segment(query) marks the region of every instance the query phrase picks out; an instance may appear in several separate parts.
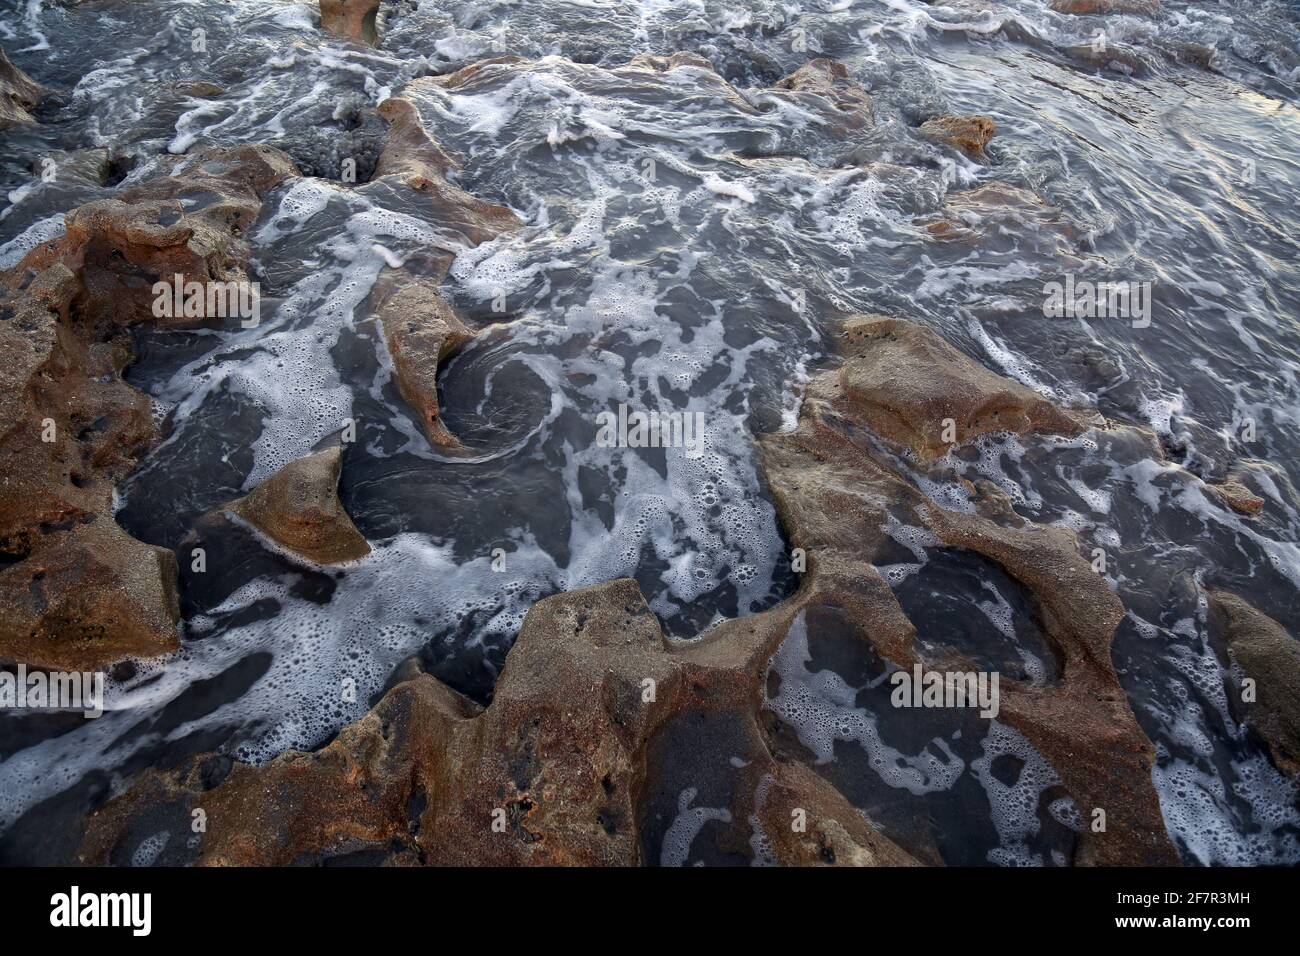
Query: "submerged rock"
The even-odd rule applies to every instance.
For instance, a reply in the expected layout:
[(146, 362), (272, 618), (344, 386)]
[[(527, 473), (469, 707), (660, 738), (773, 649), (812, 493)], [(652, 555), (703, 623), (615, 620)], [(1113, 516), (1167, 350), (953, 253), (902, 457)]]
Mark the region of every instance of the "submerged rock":
[[(1254, 700), (1244, 704), (1248, 724), (1266, 742), (1279, 769), (1292, 776), (1300, 775), (1300, 643), (1280, 624), (1237, 596), (1221, 590), (1207, 592), (1211, 607), (1225, 631), (1228, 648), (1234, 661), (1254, 684)], [(1239, 690), (1230, 695), (1235, 704), (1243, 699)]]
[(991, 372), (923, 326), (901, 320), (874, 316), (853, 318), (845, 323), (843, 340), (847, 359), (831, 387), (856, 421), (882, 436), (910, 448), (924, 460), (940, 457), (953, 447), (983, 434), (998, 432), (1078, 434), (1084, 427), (1085, 415), (1060, 409), (1029, 388)]
[(1055, 12), (1074, 15), (1135, 14), (1152, 15), (1161, 10), (1160, 0), (1052, 0), (1051, 7)]
[(925, 121), (919, 128), (919, 134), (933, 142), (952, 147), (977, 162), (989, 162), (985, 148), (997, 132), (996, 124), (989, 116), (962, 116), (944, 115)]
[(289, 463), (259, 485), (248, 495), (228, 505), (227, 510), (257, 528), (282, 546), (316, 564), (330, 564), (360, 559), (370, 552), (369, 546), (339, 501), (337, 487), (342, 466), (341, 447), (336, 445)]
[(1205, 488), (1225, 504), (1241, 514), (1250, 515), (1258, 514), (1264, 507), (1264, 499), (1255, 494), (1243, 483), (1234, 479), (1230, 479), (1218, 484), (1206, 484)]
[(852, 129), (870, 127), (874, 122), (873, 102), (869, 93), (852, 80), (846, 67), (841, 63), (825, 58), (819, 58), (811, 61), (775, 84), (773, 89), (797, 94), (806, 102), (811, 98), (828, 102), (839, 115), (839, 125)]
[(142, 543), (126, 534), (111, 518), (102, 517), (76, 522), (69, 529), (45, 535), (26, 559), (0, 571), (0, 658), (37, 667), (64, 670), (97, 670), (128, 657), (151, 657), (177, 650), (179, 606), (175, 586), (177, 564), (171, 551)]
[(378, 315), (393, 364), (395, 380), (404, 399), (420, 413), (421, 425), (430, 443), (436, 446), (453, 446), (460, 444), (441, 421), (437, 389), (437, 376), (440, 363), (474, 336), (455, 311), (439, 294), (434, 283), (418, 280), (404, 285), (388, 296), (380, 307)]
[(45, 89), (12, 63), (2, 49), (0, 49), (0, 129), (36, 123), (29, 111), (37, 106), (46, 96)]
[(479, 199), (447, 181), (446, 173), (459, 167), (459, 163), (442, 150), (425, 129), (417, 107), (406, 95), (417, 95), (427, 84), (444, 82), (447, 77), (417, 79), (405, 88), (401, 97), (390, 97), (379, 108), (379, 113), (389, 124), (388, 136), (377, 164), (372, 182), (397, 182), (424, 195), (429, 202), (428, 217), (445, 227), (460, 232), (472, 246), (487, 241), (523, 226), (518, 217), (508, 208)]

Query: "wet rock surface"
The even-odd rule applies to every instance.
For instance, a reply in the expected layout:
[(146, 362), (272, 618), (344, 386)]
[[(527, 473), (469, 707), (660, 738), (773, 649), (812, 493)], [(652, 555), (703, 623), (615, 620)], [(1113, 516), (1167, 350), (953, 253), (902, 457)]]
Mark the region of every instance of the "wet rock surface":
[(1242, 686), (1231, 696), (1238, 702), (1249, 696), (1243, 705), (1248, 723), (1267, 743), (1277, 765), (1291, 776), (1300, 775), (1300, 643), (1280, 624), (1235, 595), (1225, 591), (1209, 591), (1209, 604), (1224, 630), (1228, 648), (1233, 660), (1252, 684), (1249, 695)]
[(337, 487), (342, 465), (342, 448), (337, 445), (290, 463), (261, 484), (245, 497), (231, 503), (226, 510), (260, 530), (280, 545), (314, 563), (327, 564), (356, 560), (369, 553), (370, 548), (339, 501)]
[(29, 111), (35, 108), (45, 97), (46, 91), (10, 61), (4, 51), (0, 48), (0, 130), (10, 126), (35, 123)]
[[(0, 662), (110, 669), (108, 710), (99, 722), (0, 713), (0, 862), (110, 863), (799, 865), (1293, 863), (1300, 858), (1294, 784), (1295, 520), (1292, 310), (1295, 43), (1288, 21), (1252, 0), (1228, 29), (1215, 11), (1117, 0), (1006, 8), (981, 2), (902, 9), (580, 7), (543, 1), (504, 8), (343, 0), (222, 12), (173, 0), (0, 10), (7, 50), (32, 78), (0, 62), (8, 102), (0, 261)], [(915, 667), (1001, 677), (999, 712), (897, 706), (889, 684)], [(1074, 279), (1155, 285), (1146, 316), (1047, 316), (1044, 283)], [(154, 282), (262, 283), (262, 321), (155, 309)], [(698, 444), (601, 443), (596, 416), (640, 411), (699, 418)], [(346, 422), (357, 434), (341, 454), (326, 440)], [(1259, 699), (1236, 700), (1242, 675), (1253, 675)]]

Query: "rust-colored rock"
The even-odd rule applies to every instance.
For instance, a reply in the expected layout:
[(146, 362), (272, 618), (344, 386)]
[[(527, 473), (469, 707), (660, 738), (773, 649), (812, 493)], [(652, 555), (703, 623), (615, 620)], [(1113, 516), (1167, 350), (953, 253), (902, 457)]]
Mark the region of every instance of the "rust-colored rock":
[(972, 159), (982, 163), (990, 161), (985, 148), (997, 132), (996, 123), (988, 116), (962, 116), (944, 115), (925, 121), (918, 130), (923, 137), (939, 144), (950, 146)]
[[(415, 103), (404, 97), (391, 97), (378, 107), (378, 112), (389, 124), (388, 136), (371, 181), (396, 181), (427, 196), (433, 207), (430, 213), (446, 227), (461, 232), (470, 244), (478, 244), (519, 228), (522, 224), (516, 215), (506, 207), (480, 200), (447, 181), (445, 174), (460, 167), (459, 163), (442, 150), (425, 129)], [(445, 82), (446, 77), (417, 79), (405, 89), (415, 95), (425, 84)]]
[(379, 32), (378, 13), (382, 0), (320, 0), (321, 27), (326, 31), (352, 40), (356, 42), (374, 46), (378, 44)]
[(2, 49), (0, 49), (0, 129), (21, 125), (33, 124), (35, 120), (28, 112), (37, 106), (46, 96), (45, 89), (12, 63)]
[[(294, 172), (288, 156), (263, 146), (205, 150), (167, 162), (165, 172), (113, 200), (88, 204), (66, 215), (66, 235), (36, 247), (0, 281), (0, 405), (0, 550), (22, 559), (5, 570), (10, 619), (0, 633), (0, 659), (78, 669), (102, 666), (116, 658), (162, 654), (176, 648), (175, 564), (170, 555), (129, 538), (111, 518), (113, 491), (156, 437), (149, 400), (121, 378), (133, 355), (123, 326), (153, 317), (153, 282), (173, 279), (225, 281), (244, 277), (248, 252), (243, 236), (259, 212), (263, 195)], [(46, 582), (24, 597), (21, 582)], [(192, 212), (181, 203), (186, 199), (202, 200)], [(106, 157), (84, 157), (92, 168)]]
[(385, 299), (378, 315), (393, 364), (395, 378), (403, 398), (419, 412), (422, 427), (430, 443), (438, 447), (456, 446), (458, 442), (441, 421), (437, 389), (437, 376), (439, 364), (474, 336), (453, 309), (439, 294), (436, 285), (425, 280), (418, 280), (404, 285)]
[(244, 497), (228, 505), (225, 509), (247, 522), (290, 551), (316, 564), (330, 564), (360, 559), (370, 552), (370, 548), (339, 501), (337, 487), (342, 466), (341, 447), (336, 445), (287, 464)]
[(849, 129), (869, 127), (874, 124), (874, 109), (870, 94), (852, 79), (847, 69), (842, 63), (827, 58), (819, 58), (811, 61), (775, 84), (773, 89), (796, 94), (803, 103), (825, 103), (829, 108), (820, 108), (817, 112), (834, 115), (836, 125)]
[(70, 529), (45, 535), (30, 556), (0, 572), (0, 659), (58, 670), (98, 670), (127, 657), (151, 657), (177, 650), (179, 607), (175, 588), (176, 564), (173, 552), (136, 541), (107, 516), (74, 523)]
[[(239, 765), (217, 787), (205, 790), (199, 763), (174, 775), (146, 772), (125, 794), (90, 817), (80, 859), (99, 864), (123, 856), (135, 817), (160, 804), (205, 808), (208, 825), (195, 861), (206, 864), (276, 864), (317, 861), (349, 853), (374, 852), (389, 862), (446, 865), (628, 865), (643, 862), (637, 807), (645, 786), (645, 750), (668, 720), (686, 713), (726, 711), (740, 716), (754, 741), (767, 657), (783, 636), (784, 615), (771, 618), (761, 637), (736, 640), (734, 630), (683, 648), (670, 647), (634, 581), (625, 579), (540, 601), (528, 614), (487, 709), (482, 710), (425, 674), (399, 684), (362, 720), (345, 729), (336, 741), (315, 754), (287, 753), (259, 770)], [(784, 863), (834, 862), (863, 865), (910, 865), (915, 861), (878, 832), (823, 779), (799, 766), (780, 764), (762, 750), (745, 770), (754, 780), (767, 778), (761, 795), (738, 793), (736, 813), (757, 813), (771, 836), (774, 859)], [(808, 832), (789, 834), (790, 805), (807, 810)]]
[(1226, 505), (1239, 513), (1246, 515), (1256, 515), (1263, 509), (1265, 503), (1264, 499), (1255, 494), (1243, 483), (1234, 479), (1230, 479), (1218, 484), (1208, 484), (1204, 487)]
[(855, 420), (884, 437), (908, 447), (926, 460), (942, 456), (952, 447), (983, 434), (1001, 432), (1078, 434), (1084, 427), (1085, 415), (1060, 409), (1029, 388), (991, 372), (923, 326), (897, 319), (874, 316), (852, 318), (845, 323), (843, 339), (847, 361), (830, 380), (814, 389), (817, 394), (827, 389), (842, 401)]
[[(1060, 664), (1059, 681), (1036, 687), (1003, 675), (1000, 718), (1025, 735), (1055, 769), (1085, 815), (1096, 807), (1107, 811), (1107, 832), (1084, 834), (1076, 862), (1121, 865), (1175, 864), (1179, 858), (1168, 838), (1151, 777), (1155, 752), (1136, 722), (1112, 666), (1109, 647), (1125, 610), (1120, 602), (1082, 556), (1071, 532), (1018, 520), (1000, 524), (981, 515), (947, 511), (931, 501), (872, 448), (860, 430), (877, 420), (897, 434), (920, 433), (918, 410), (926, 407), (928, 377), (957, 375), (958, 380), (936, 388), (935, 399), (948, 387), (975, 396), (1016, 391), (1009, 382), (985, 382), (973, 390), (960, 370), (971, 360), (955, 357), (926, 335), (922, 381), (889, 386), (892, 364), (882, 332), (906, 330), (908, 323), (870, 318), (845, 327), (845, 367), (816, 377), (810, 384), (797, 431), (766, 436), (759, 442), (764, 471), (792, 545), (805, 550), (809, 563), (797, 600), (829, 604), (846, 612), (878, 653), (902, 668), (916, 662), (915, 630), (873, 562), (886, 561), (892, 541), (884, 530), (893, 520), (931, 532), (941, 547), (963, 549), (993, 562), (1028, 590), (1039, 608), (1045, 636)], [(1017, 427), (1049, 428), (1053, 422), (1072, 434), (1080, 428), (1074, 416), (1015, 406)], [(879, 415), (877, 395), (920, 388), (917, 402), (903, 401), (890, 416)], [(971, 376), (978, 383), (991, 374), (982, 369)], [(964, 407), (985, 408), (977, 398)]]
[[(1292, 776), (1300, 775), (1300, 643), (1280, 624), (1239, 597), (1225, 591), (1208, 591), (1210, 606), (1224, 629), (1230, 654), (1245, 676), (1254, 682), (1254, 700), (1243, 704), (1247, 721), (1267, 744), (1279, 769)], [(1234, 703), (1242, 700), (1239, 688), (1232, 696)]]

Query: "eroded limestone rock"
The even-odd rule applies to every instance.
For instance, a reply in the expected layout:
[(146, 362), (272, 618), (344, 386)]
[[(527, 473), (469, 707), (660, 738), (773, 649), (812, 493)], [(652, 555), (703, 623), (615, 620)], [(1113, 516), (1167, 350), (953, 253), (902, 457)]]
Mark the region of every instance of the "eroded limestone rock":
[[(355, 853), (374, 853), (387, 862), (445, 865), (629, 865), (645, 861), (638, 825), (647, 749), (668, 720), (690, 712), (732, 712), (762, 745), (756, 719), (767, 658), (784, 635), (779, 618), (770, 619), (761, 639), (733, 640), (732, 632), (681, 648), (670, 646), (634, 581), (624, 579), (542, 600), (530, 611), (498, 681), (492, 703), (482, 710), (423, 673), (394, 687), (373, 710), (318, 753), (288, 753), (257, 769), (238, 764), (214, 787), (203, 770), (215, 758), (204, 758), (174, 774), (147, 771), (129, 790), (90, 818), (80, 856), (84, 862), (110, 862), (130, 853), (134, 821), (164, 805), (188, 821), (190, 808), (202, 805), (209, 825), (193, 861), (204, 864), (276, 864), (317, 861)], [(779, 764), (762, 749), (746, 771), (763, 791), (740, 788), (734, 813), (756, 813), (766, 822), (776, 862), (908, 866), (915, 861), (876, 830), (822, 778), (798, 765)], [(807, 832), (790, 832), (790, 807), (807, 810)]]
[(2, 49), (0, 49), (0, 130), (13, 126), (36, 123), (29, 111), (37, 106), (46, 96), (45, 89), (12, 63)]
[[(852, 129), (870, 127), (874, 122), (874, 109), (870, 94), (850, 77), (848, 69), (841, 63), (823, 57), (811, 61), (775, 84), (772, 89), (791, 92), (804, 102), (827, 102), (839, 115), (839, 125)], [(830, 111), (821, 109), (824, 114)]]
[(428, 84), (446, 82), (448, 77), (429, 77), (414, 81), (403, 90), (403, 96), (388, 98), (379, 108), (380, 115), (390, 124), (388, 136), (371, 182), (396, 181), (425, 195), (431, 205), (430, 214), (443, 225), (460, 232), (470, 244), (478, 244), (519, 228), (523, 224), (509, 208), (479, 199), (447, 181), (446, 175), (461, 165), (435, 142), (424, 127), (416, 104), (406, 96), (418, 96), (420, 90)]
[[(148, 399), (121, 379), (132, 354), (123, 326), (153, 317), (153, 283), (180, 273), (185, 281), (228, 280), (245, 276), (248, 252), (244, 238), (269, 190), (295, 172), (287, 156), (264, 146), (206, 150), (167, 162), (165, 172), (113, 200), (91, 203), (66, 215), (67, 234), (35, 248), (0, 280), (0, 409), (0, 550), (22, 559), (4, 570), (11, 618), (0, 631), (0, 659), (77, 669), (97, 667), (126, 656), (156, 655), (176, 648), (175, 564), (170, 555), (130, 538), (112, 520), (113, 491), (157, 436)], [(47, 582), (24, 597), (21, 583)], [(200, 200), (192, 210), (181, 204), (184, 199)]]
[(326, 31), (371, 46), (377, 45), (379, 40), (379, 24), (378, 15), (382, 0), (320, 0), (321, 27)]
[(923, 460), (940, 457), (952, 447), (983, 434), (995, 432), (1079, 434), (1087, 416), (1058, 408), (1033, 390), (989, 371), (923, 326), (901, 320), (876, 316), (851, 318), (844, 326), (843, 343), (847, 360), (833, 377), (817, 384), (812, 391), (817, 395), (843, 402), (855, 421), (917, 453)]
[(963, 116), (943, 115), (928, 120), (920, 126), (919, 133), (926, 139), (952, 147), (977, 162), (989, 162), (985, 148), (997, 132), (996, 123), (988, 116)]
[(360, 559), (370, 552), (369, 545), (355, 526), (338, 498), (337, 487), (342, 465), (341, 448), (336, 445), (287, 464), (244, 497), (228, 505), (227, 510), (255, 527), (284, 547), (316, 564), (330, 564)]
[(1055, 12), (1074, 15), (1138, 14), (1153, 15), (1161, 10), (1160, 0), (1053, 0), (1051, 7)]
[[(1220, 590), (1208, 591), (1210, 606), (1224, 628), (1231, 656), (1247, 677), (1255, 682), (1255, 701), (1244, 705), (1248, 723), (1266, 742), (1279, 769), (1293, 776), (1300, 775), (1300, 644), (1283, 626), (1236, 595)], [(1241, 694), (1232, 694), (1234, 701), (1241, 700)]]
[(452, 308), (440, 295), (434, 282), (416, 280), (404, 285), (386, 298), (378, 313), (388, 350), (393, 362), (395, 378), (402, 396), (419, 412), (422, 427), (431, 444), (441, 447), (456, 446), (458, 442), (441, 421), (437, 389), (437, 376), (439, 364), (474, 336)]
[(175, 651), (179, 646), (177, 627), (179, 608), (175, 587), (176, 563), (173, 552), (139, 542), (125, 533), (110, 517), (90, 518), (44, 536), (27, 559), (0, 571), (0, 659), (25, 663), (30, 666), (63, 670), (98, 670), (126, 657), (151, 657)]

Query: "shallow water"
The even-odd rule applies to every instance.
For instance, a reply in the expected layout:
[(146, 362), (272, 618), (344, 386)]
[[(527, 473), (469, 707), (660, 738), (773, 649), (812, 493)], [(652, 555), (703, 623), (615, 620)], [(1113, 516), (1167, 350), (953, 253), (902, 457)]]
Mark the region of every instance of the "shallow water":
[[(61, 94), (35, 113), (42, 125), (8, 133), (0, 170), (0, 267), (60, 230), (62, 213), (150, 176), (156, 155), (213, 143), (264, 142), (287, 150), (307, 175), (272, 194), (252, 238), (264, 316), (259, 328), (140, 334), (129, 380), (154, 398), (166, 438), (122, 488), (118, 520), (135, 537), (179, 550), (186, 624), (176, 658), (118, 670), (100, 721), (4, 715), (0, 727), (0, 860), (54, 860), (71, 850), (41, 836), (100, 800), (126, 773), (218, 747), (252, 762), (322, 743), (365, 711), (408, 657), (483, 702), (528, 606), (547, 594), (632, 575), (671, 634), (688, 638), (722, 619), (762, 611), (793, 591), (782, 533), (756, 468), (752, 435), (793, 425), (806, 376), (829, 363), (828, 329), (847, 313), (885, 313), (923, 322), (984, 363), (1061, 401), (1156, 430), (1168, 462), (1118, 432), (1067, 440), (986, 439), (954, 454), (953, 469), (1003, 486), (1026, 517), (1067, 526), (1111, 558), (1107, 574), (1129, 611), (1113, 652), (1136, 715), (1160, 753), (1155, 778), (1172, 838), (1191, 864), (1300, 862), (1298, 793), (1228, 710), (1224, 651), (1208, 638), (1201, 586), (1226, 586), (1300, 634), (1300, 502), (1295, 491), (1300, 428), (1300, 160), (1300, 11), (1278, 2), (1167, 3), (1157, 17), (1065, 17), (1036, 2), (561, 3), (398, 3), (379, 50), (364, 49), (319, 32), (313, 7), (299, 3), (91, 0), (66, 6), (34, 0), (0, 7), (0, 40), (16, 64)], [(1079, 817), (1051, 769), (1010, 727), (890, 714), (878, 662), (825, 621), (798, 624), (773, 664), (781, 687), (768, 705), (822, 771), (894, 835), (928, 812), (948, 863), (1049, 864), (1065, 859)], [(359, 439), (347, 449), (340, 495), (375, 553), (338, 571), (308, 570), (237, 537), (209, 542), (215, 574), (191, 575), (181, 542), (197, 519), (327, 438), (351, 418)], [(472, 454), (450, 458), (429, 446), (396, 389), (366, 301), (381, 270), (433, 247), (457, 254), (443, 291), (483, 334), (446, 365), (440, 379), (445, 422)], [(433, 136), (465, 163), (457, 184), (522, 216), (524, 230), (474, 248), (408, 195), (366, 180), (382, 145), (384, 123), (366, 111), (411, 81), (507, 52), (536, 61), (451, 92), (418, 83), (413, 93)], [(977, 565), (945, 566), (906, 528), (889, 575), (927, 643), (961, 648), (1048, 682), (1054, 667), (1012, 582)], [(727, 728), (681, 728), (682, 739), (714, 741), (647, 809), (647, 858), (667, 863), (742, 862), (713, 846), (724, 800)], [(817, 54), (840, 59), (875, 98), (875, 128), (844, 132), (766, 88)], [(703, 412), (706, 453), (597, 448), (596, 413), (619, 405)], [(1044, 318), (1043, 286), (1064, 277), (1153, 283), (1151, 322)], [(978, 240), (938, 242), (915, 220), (944, 212), (946, 197), (989, 181), (1026, 188), (1059, 212), (1013, 207), (983, 220)], [(918, 138), (915, 123), (942, 111), (987, 114), (999, 124), (985, 168)], [(1238, 517), (1183, 480), (1175, 465), (1212, 480), (1247, 461), (1270, 499), (1259, 519)], [(121, 154), (119, 183), (33, 180), (41, 156), (99, 145)], [(706, 94), (689, 70), (659, 77), (615, 71), (636, 53), (703, 54), (734, 87), (734, 96)], [(174, 87), (184, 79), (217, 83), (223, 94), (194, 99)], [(971, 508), (959, 484), (926, 487), (949, 507)], [(345, 158), (356, 160), (361, 186), (339, 182)], [(1090, 62), (1099, 29), (1115, 62)], [(346, 678), (360, 688), (354, 704), (338, 700)], [(1217, 51), (1207, 70), (1193, 44)]]

